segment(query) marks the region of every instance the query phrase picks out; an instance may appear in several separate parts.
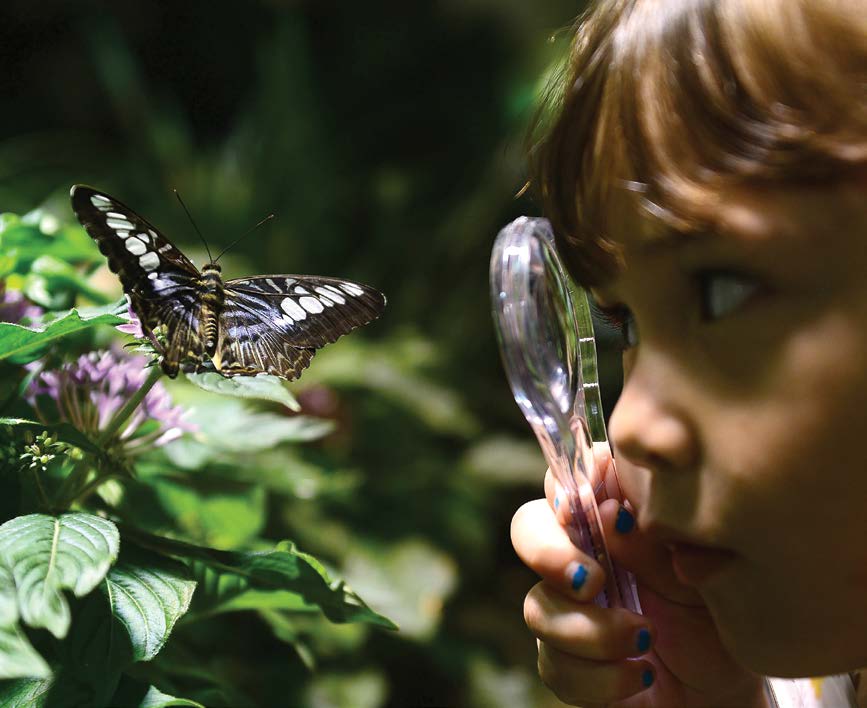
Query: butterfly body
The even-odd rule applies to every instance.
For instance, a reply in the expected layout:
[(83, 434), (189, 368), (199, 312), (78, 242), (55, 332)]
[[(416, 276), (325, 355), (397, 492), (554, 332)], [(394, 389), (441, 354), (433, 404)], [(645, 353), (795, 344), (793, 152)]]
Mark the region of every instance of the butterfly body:
[(214, 263), (210, 263), (202, 268), (202, 277), (199, 283), (199, 291), (202, 304), (202, 311), (200, 327), (200, 334), (204, 342), (205, 353), (211, 358), (215, 355), (218, 338), (218, 322), (225, 303), (225, 291), (220, 272), (220, 266)]
[[(216, 370), (225, 376), (269, 373), (293, 380), (308, 366), (316, 350), (379, 316), (385, 307), (385, 296), (367, 285), (331, 277), (296, 275), (267, 275), (223, 281), (220, 266), (212, 260), (200, 270), (158, 230), (118, 200), (89, 187), (77, 185), (71, 189), (72, 205), (77, 217), (108, 260), (109, 268), (117, 274), (145, 333), (160, 347), (162, 369), (172, 378), (180, 371)], [(155, 330), (161, 330), (162, 338), (155, 337)]]

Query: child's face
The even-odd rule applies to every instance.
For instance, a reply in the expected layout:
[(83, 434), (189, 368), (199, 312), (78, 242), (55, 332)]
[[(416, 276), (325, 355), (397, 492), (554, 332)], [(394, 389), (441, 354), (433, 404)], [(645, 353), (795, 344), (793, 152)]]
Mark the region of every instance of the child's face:
[(735, 551), (736, 560), (698, 586), (730, 650), (751, 669), (771, 675), (819, 675), (867, 665), (867, 181), (845, 187), (741, 190), (725, 195), (716, 232), (668, 247), (648, 247), (624, 235), (626, 270), (608, 287), (594, 291), (602, 304), (622, 303), (633, 312), (638, 344), (624, 353), (625, 384), (609, 425), (625, 492), (638, 508), (639, 524), (651, 532), (687, 534), (695, 543), (716, 545)]

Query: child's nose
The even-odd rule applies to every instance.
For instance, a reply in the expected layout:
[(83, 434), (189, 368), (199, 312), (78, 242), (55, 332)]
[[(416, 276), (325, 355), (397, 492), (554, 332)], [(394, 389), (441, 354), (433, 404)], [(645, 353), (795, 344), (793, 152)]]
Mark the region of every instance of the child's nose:
[(649, 379), (653, 372), (642, 372), (636, 368), (628, 377), (609, 421), (609, 432), (616, 454), (625, 457), (630, 463), (653, 471), (671, 469), (675, 471), (689, 469), (697, 464), (699, 452), (694, 428), (685, 411), (679, 408), (673, 392), (664, 381)]

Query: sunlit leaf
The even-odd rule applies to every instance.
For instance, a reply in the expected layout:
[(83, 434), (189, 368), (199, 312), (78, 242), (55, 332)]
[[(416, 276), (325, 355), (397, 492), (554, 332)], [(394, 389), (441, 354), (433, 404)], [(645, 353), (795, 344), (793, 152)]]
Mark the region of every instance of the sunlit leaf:
[(357, 672), (344, 674), (334, 673), (320, 674), (316, 676), (307, 692), (306, 703), (310, 708), (329, 708), (334, 705), (342, 708), (378, 708), (384, 704), (388, 693), (387, 681), (381, 672), (370, 670)]
[(68, 312), (55, 316), (51, 320), (41, 324), (36, 324), (33, 328), (9, 323), (0, 323), (0, 359), (10, 358), (14, 363), (26, 363), (38, 358), (42, 349), (57, 340), (69, 335), (101, 324), (114, 325), (126, 323), (126, 319), (117, 315), (118, 303), (102, 307), (73, 309)]
[(439, 626), (445, 601), (454, 590), (458, 581), (457, 568), (452, 558), (421, 539), (408, 539), (389, 547), (372, 551), (352, 550), (345, 559), (344, 572), (354, 585), (364, 589), (365, 596), (375, 598), (376, 606), (384, 608), (400, 625), (402, 634), (421, 640), (429, 639)]
[(318, 613), (319, 609), (316, 605), (306, 602), (300, 594), (284, 590), (263, 590), (251, 589), (250, 582), (243, 576), (224, 572), (212, 568), (199, 561), (192, 561), (192, 569), (199, 583), (193, 610), (200, 614), (210, 614), (257, 609), (264, 610), (286, 610), (294, 612)]
[(37, 653), (16, 623), (11, 626), (0, 626), (0, 680), (19, 678), (47, 678), (51, 673), (49, 667), (43, 658)]
[(40, 679), (36, 678), (23, 678), (14, 680), (0, 681), (0, 704), (6, 708), (41, 708), (46, 705), (46, 701), (53, 684), (53, 678)]
[(192, 404), (185, 401), (183, 396), (173, 397), (176, 402), (189, 406), (186, 419), (197, 427), (198, 431), (183, 445), (176, 447), (172, 445), (166, 446), (166, 454), (172, 457), (178, 452), (178, 464), (185, 467), (199, 465), (225, 452), (256, 452), (270, 449), (282, 443), (291, 442), (304, 442), (318, 439), (335, 429), (332, 421), (301, 415), (288, 416), (252, 410), (241, 401), (230, 398), (211, 399), (209, 403), (196, 402)]
[(19, 678), (44, 678), (50, 675), (50, 668), (32, 646), (27, 638), (21, 631), (18, 625), (18, 610), (14, 579), (10, 571), (0, 564), (0, 680)]
[(55, 308), (58, 297), (66, 294), (74, 296), (78, 292), (97, 304), (104, 305), (110, 303), (113, 299), (90, 285), (86, 277), (68, 263), (50, 255), (39, 256), (32, 264), (30, 272), (25, 279), (24, 292), (30, 300), (44, 307)]
[(372, 610), (342, 581), (330, 578), (321, 563), (312, 556), (297, 550), (291, 542), (286, 541), (279, 543), (273, 551), (259, 552), (237, 552), (216, 550), (129, 530), (138, 543), (168, 555), (197, 560), (218, 572), (238, 576), (249, 588), (263, 591), (286, 590), (300, 594), (307, 602), (319, 606), (325, 615), (333, 622), (365, 622), (392, 629), (397, 627), (390, 620)]
[(264, 526), (266, 514), (266, 496), (263, 488), (214, 478), (195, 478), (189, 479), (158, 475), (145, 479), (165, 517), (172, 519), (176, 527), (183, 531), (188, 538), (210, 546), (225, 548), (240, 547), (255, 537)]
[(215, 372), (206, 372), (195, 374), (186, 374), (187, 378), (190, 382), (206, 391), (242, 398), (264, 400), (280, 403), (294, 411), (300, 411), (300, 406), (295, 398), (285, 386), (285, 382), (278, 377), (269, 375), (227, 377)]
[(27, 273), (35, 260), (43, 256), (48, 255), (68, 263), (99, 263), (103, 258), (94, 242), (81, 226), (59, 225), (53, 216), (38, 212), (32, 212), (20, 219), (5, 213), (0, 223), (0, 253), (16, 256), (17, 261), (16, 272)]
[(154, 686), (142, 682), (129, 676), (124, 675), (110, 701), (110, 705), (126, 708), (167, 708), (171, 706), (189, 706), (195, 708), (203, 708), (202, 704), (188, 699), (178, 698), (165, 694)]
[(119, 562), (109, 571), (102, 588), (109, 602), (111, 612), (125, 628), (129, 636), (134, 661), (148, 661), (158, 653), (168, 638), (176, 622), (188, 609), (196, 584), (185, 565), (151, 553), (130, 550), (124, 552)]
[(16, 587), (19, 613), (24, 622), (31, 627), (44, 627), (57, 637), (64, 638), (70, 626), (70, 608), (62, 592), (69, 589), (77, 598), (86, 595), (102, 580), (117, 556), (119, 548), (119, 535), (113, 523), (100, 517), (76, 512), (55, 517), (38, 514), (33, 514), (12, 519), (0, 526), (0, 562), (11, 571)]

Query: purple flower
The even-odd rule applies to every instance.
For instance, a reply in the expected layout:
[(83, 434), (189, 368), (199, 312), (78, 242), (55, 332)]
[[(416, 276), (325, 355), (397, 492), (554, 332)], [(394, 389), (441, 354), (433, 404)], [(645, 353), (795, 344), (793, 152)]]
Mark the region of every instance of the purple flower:
[[(143, 385), (148, 376), (147, 358), (113, 351), (88, 353), (56, 370), (42, 371), (31, 382), (25, 394), (26, 400), (32, 405), (43, 422), (47, 422), (44, 413), (39, 407), (41, 397), (47, 396), (53, 401), (59, 418), (70, 423), (83, 432), (95, 437), (106, 428), (132, 395)], [(149, 447), (162, 445), (181, 436), (184, 431), (193, 431), (195, 427), (182, 418), (182, 408), (172, 405), (167, 391), (158, 381), (147, 393), (141, 403), (119, 429), (115, 439), (108, 441), (109, 445), (120, 443), (127, 454), (135, 454)]]
[(141, 326), (141, 323), (137, 315), (133, 310), (128, 301), (128, 312), (129, 322), (128, 324), (116, 325), (116, 329), (121, 332), (131, 335), (136, 338), (141, 339), (145, 338), (146, 336)]
[(20, 291), (10, 290), (6, 290), (4, 286), (0, 283), (0, 322), (6, 322), (26, 325), (43, 315), (43, 310), (26, 299)]

